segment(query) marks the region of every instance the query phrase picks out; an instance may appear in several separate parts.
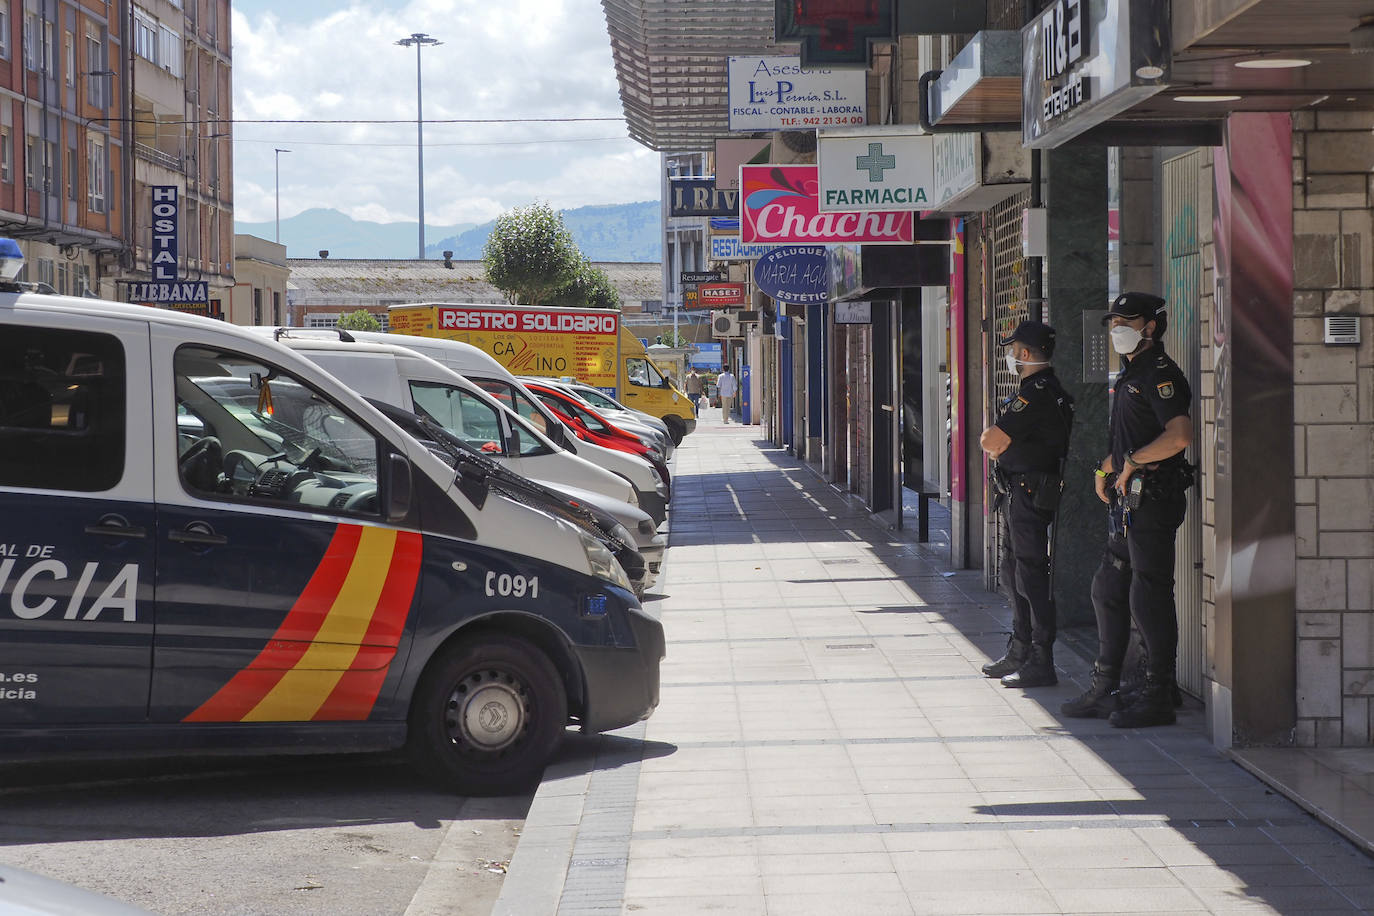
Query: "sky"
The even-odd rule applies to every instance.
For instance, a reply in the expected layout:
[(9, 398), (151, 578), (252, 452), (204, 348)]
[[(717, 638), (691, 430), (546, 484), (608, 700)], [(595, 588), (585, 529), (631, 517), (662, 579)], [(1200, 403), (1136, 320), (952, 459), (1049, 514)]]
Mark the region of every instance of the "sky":
[[(331, 207), (358, 219), (382, 222), (415, 221), (417, 212), (416, 51), (394, 41), (422, 31), (444, 43), (423, 49), (425, 221), (432, 226), (485, 222), (514, 207), (540, 200), (558, 209), (659, 198), (659, 155), (627, 138), (603, 12), (598, 0), (373, 0), (365, 5), (353, 0), (233, 0), (233, 42), (235, 218), (241, 221), (271, 221), (278, 188), (282, 219), (310, 208)], [(613, 118), (617, 120), (553, 123), (439, 124), (440, 119)], [(251, 124), (247, 120), (403, 120), (393, 124)]]

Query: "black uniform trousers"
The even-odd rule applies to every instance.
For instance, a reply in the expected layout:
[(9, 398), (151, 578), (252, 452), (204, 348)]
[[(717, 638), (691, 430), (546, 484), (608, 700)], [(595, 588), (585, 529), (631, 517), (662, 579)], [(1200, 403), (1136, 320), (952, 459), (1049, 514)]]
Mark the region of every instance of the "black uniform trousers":
[(1098, 665), (1120, 672), (1127, 651), (1132, 619), (1139, 630), (1148, 656), (1149, 672), (1170, 680), (1174, 671), (1178, 642), (1178, 625), (1174, 592), (1175, 538), (1187, 510), (1186, 492), (1181, 490), (1159, 498), (1146, 497), (1138, 508), (1130, 512), (1129, 526), (1122, 526), (1120, 500), (1114, 498), (1110, 513), (1110, 532), (1106, 551), (1091, 586), (1100, 644)]
[[(1050, 575), (1048, 551), (1049, 536), (1048, 529), (1054, 513), (1036, 509), (1032, 504), (1031, 496), (1016, 482), (1003, 507), (1005, 526), (1008, 536), (1003, 545), (1000, 572), (1000, 580), (1006, 595), (1013, 605), (1013, 637), (1022, 642), (1050, 646), (1056, 637), (1056, 611), (1050, 591)], [(1014, 482), (1020, 476), (1012, 475)]]

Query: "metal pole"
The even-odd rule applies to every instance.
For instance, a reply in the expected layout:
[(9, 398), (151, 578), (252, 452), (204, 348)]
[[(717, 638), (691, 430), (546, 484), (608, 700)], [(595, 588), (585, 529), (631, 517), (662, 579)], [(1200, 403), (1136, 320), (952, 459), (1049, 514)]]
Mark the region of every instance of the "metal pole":
[(275, 148), (274, 153), (275, 204), (276, 214), (275, 242), (280, 243), (280, 198), (279, 191), (280, 187), (279, 180), (279, 157), (282, 152), (292, 152), (287, 149)]
[(425, 256), (425, 225), (424, 202), (423, 159), (423, 135), (421, 53), (423, 42), (417, 40), (416, 44), (417, 60), (417, 133), (418, 185), (418, 251), (417, 258), (423, 260)]

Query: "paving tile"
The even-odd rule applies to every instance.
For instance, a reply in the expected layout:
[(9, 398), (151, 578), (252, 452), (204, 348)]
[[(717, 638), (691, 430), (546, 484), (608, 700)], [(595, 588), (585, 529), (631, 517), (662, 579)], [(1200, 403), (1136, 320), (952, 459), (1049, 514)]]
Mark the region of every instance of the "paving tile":
[(703, 895), (669, 897), (655, 896), (641, 897), (626, 895), (624, 902), (624, 911), (649, 916), (701, 916), (707, 912), (716, 916), (769, 916), (770, 912), (765, 897), (761, 893), (741, 896)]
[(849, 894), (821, 893), (804, 894), (790, 893), (772, 893), (767, 898), (767, 916), (835, 916), (842, 913), (863, 914), (867, 916), (910, 916), (913, 912), (911, 902), (904, 892)]

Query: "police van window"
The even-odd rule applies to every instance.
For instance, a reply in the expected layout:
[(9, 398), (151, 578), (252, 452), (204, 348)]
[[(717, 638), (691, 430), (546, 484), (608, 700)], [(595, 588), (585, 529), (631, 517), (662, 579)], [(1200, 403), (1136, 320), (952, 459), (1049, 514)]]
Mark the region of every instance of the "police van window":
[(633, 357), (626, 360), (627, 375), (631, 383), (641, 387), (668, 388), (668, 383), (649, 360), (643, 358)]
[(466, 391), (449, 385), (423, 382), (410, 382), (410, 390), (418, 413), (425, 415), (473, 447), (490, 454), (507, 454), (503, 441), (497, 410)]
[(511, 439), (510, 452), (521, 457), (533, 457), (554, 453), (554, 447), (534, 431), (529, 423), (520, 416), (510, 418), (511, 432)]
[(83, 331), (6, 326), (0, 336), (0, 486), (94, 492), (112, 489), (122, 479), (125, 457), (126, 368), (123, 347), (113, 336)]
[(520, 416), (531, 423), (540, 433), (547, 434), (547, 420), (543, 413), (522, 393), (506, 382), (494, 379), (481, 379), (469, 376), (470, 380), (489, 393), (501, 403), (514, 411)]
[(238, 501), (296, 504), (304, 508), (370, 515), (380, 514), (377, 472), (380, 443), (375, 436), (333, 402), (281, 369), (250, 357), (197, 347), (182, 347), (175, 356), (175, 392), (177, 400), (178, 469), (185, 488), (196, 495)]

